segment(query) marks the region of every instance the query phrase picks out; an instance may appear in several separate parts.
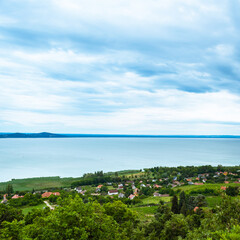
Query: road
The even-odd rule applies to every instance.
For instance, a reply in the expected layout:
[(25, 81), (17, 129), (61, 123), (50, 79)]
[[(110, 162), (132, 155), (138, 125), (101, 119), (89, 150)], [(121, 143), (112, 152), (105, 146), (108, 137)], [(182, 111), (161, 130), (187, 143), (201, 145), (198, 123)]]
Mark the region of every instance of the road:
[(54, 207), (49, 204), (48, 201), (44, 201), (44, 203), (51, 209), (49, 210), (54, 210)]

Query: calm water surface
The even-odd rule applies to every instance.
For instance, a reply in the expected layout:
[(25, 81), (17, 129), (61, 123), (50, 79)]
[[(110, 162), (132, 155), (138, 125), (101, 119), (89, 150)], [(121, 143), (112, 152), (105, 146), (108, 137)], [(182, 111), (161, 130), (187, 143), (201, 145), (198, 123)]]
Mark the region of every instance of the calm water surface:
[(73, 138), (47, 139), (0, 139), (0, 181), (6, 181), (15, 178), (21, 178), (47, 176), (76, 177), (82, 176), (83, 173), (92, 172), (102, 170), (105, 172), (110, 171), (133, 169), (139, 169), (157, 166), (169, 166), (204, 165), (208, 164), (213, 165), (240, 165), (240, 139), (193, 139), (171, 138)]

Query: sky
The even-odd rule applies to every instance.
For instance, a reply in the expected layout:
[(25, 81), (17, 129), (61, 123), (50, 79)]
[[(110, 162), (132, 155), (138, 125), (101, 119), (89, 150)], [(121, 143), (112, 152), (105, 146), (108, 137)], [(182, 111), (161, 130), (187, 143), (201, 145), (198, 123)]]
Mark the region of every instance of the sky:
[(240, 130), (240, 0), (147, 0), (87, 0), (43, 0), (39, 1), (29, 0), (0, 0), (0, 132), (33, 132), (78, 133), (133, 134), (227, 134), (240, 135)]

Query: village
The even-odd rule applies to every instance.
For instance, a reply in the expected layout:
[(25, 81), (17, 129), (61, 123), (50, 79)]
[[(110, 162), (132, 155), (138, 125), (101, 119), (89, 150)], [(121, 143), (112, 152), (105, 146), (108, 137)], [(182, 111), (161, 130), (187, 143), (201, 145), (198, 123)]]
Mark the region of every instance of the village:
[[(105, 198), (104, 202), (118, 199), (129, 205), (137, 205), (144, 203), (144, 199), (155, 198), (156, 200), (148, 203), (151, 205), (158, 203), (160, 199), (166, 202), (169, 202), (171, 197), (176, 194), (178, 194), (185, 189), (190, 195), (202, 194), (208, 196), (219, 196), (222, 192), (227, 190), (228, 186), (240, 186), (240, 171), (236, 170), (235, 172), (219, 171), (212, 173), (201, 173), (194, 177), (184, 177), (183, 179), (181, 172), (176, 173), (176, 175), (170, 175), (169, 177), (161, 178), (154, 178), (147, 174), (139, 173), (132, 175), (126, 176), (118, 182), (106, 182), (96, 185), (97, 184), (87, 185), (79, 185), (75, 187), (56, 189), (46, 189), (28, 192), (26, 191), (18, 192), (20, 191), (13, 191), (12, 186), (8, 186), (6, 190), (8, 193), (3, 192), (1, 204), (7, 204), (10, 199), (9, 203), (16, 206), (21, 206), (28, 205), (28, 202), (30, 201), (32, 205), (41, 203), (46, 201), (51, 205), (55, 205), (59, 196), (63, 197), (69, 194), (77, 193), (84, 198), (91, 197), (98, 200)], [(31, 195), (32, 200), (25, 201)]]

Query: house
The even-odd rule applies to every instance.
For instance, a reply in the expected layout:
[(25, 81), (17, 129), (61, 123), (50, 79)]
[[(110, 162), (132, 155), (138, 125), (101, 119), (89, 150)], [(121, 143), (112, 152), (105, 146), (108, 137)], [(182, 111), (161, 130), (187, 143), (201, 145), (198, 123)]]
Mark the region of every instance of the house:
[(102, 191), (101, 190), (101, 187), (103, 187), (103, 185), (98, 185), (95, 191), (98, 192)]
[(17, 194), (16, 194), (11, 198), (14, 199), (23, 198), (25, 196), (20, 196)]
[(42, 194), (42, 198), (47, 198), (51, 196), (51, 195), (60, 196), (60, 193), (58, 192), (46, 192)]
[(180, 182), (178, 181), (173, 181), (174, 184), (179, 185), (180, 185)]
[(117, 195), (118, 194), (118, 190), (116, 189), (112, 189), (114, 190), (110, 190), (108, 191), (108, 195), (111, 195), (109, 196), (113, 195)]
[(135, 195), (131, 194), (128, 198), (131, 200), (133, 200), (135, 197)]
[(153, 196), (156, 197), (160, 197), (162, 195), (156, 192), (154, 192)]
[(78, 187), (76, 187), (75, 190), (79, 193), (83, 192), (82, 191), (82, 187), (80, 186)]
[(225, 184), (229, 184), (229, 181), (224, 181)]
[(161, 188), (163, 186), (155, 184), (154, 185), (153, 187), (156, 188)]
[(8, 200), (7, 199), (7, 194), (4, 194), (3, 199), (1, 202), (1, 203), (6, 204)]
[(197, 211), (199, 208), (200, 207), (195, 207), (194, 210), (194, 212), (198, 212)]
[(98, 196), (102, 194), (99, 193), (91, 193), (92, 196)]
[(139, 190), (140, 189), (136, 188), (135, 187), (133, 195), (134, 194), (136, 196), (138, 196)]
[(167, 194), (160, 194), (160, 197), (169, 197), (171, 195)]
[(146, 187), (146, 185), (145, 184), (141, 184), (140, 187)]
[(122, 193), (119, 193), (118, 196), (118, 198), (124, 198), (126, 196)]
[(203, 185), (203, 183), (199, 182), (195, 182), (194, 185)]
[(191, 181), (189, 181), (188, 183), (189, 185), (193, 185), (195, 184)]
[(124, 189), (123, 184), (119, 184), (118, 187), (119, 190), (123, 189), (123, 187)]
[(226, 186), (221, 186), (221, 190), (227, 191), (226, 190), (227, 187)]
[(58, 192), (53, 192), (52, 194), (56, 196), (60, 196), (60, 193)]
[(85, 195), (85, 194), (87, 190), (84, 190), (80, 192), (80, 194)]

